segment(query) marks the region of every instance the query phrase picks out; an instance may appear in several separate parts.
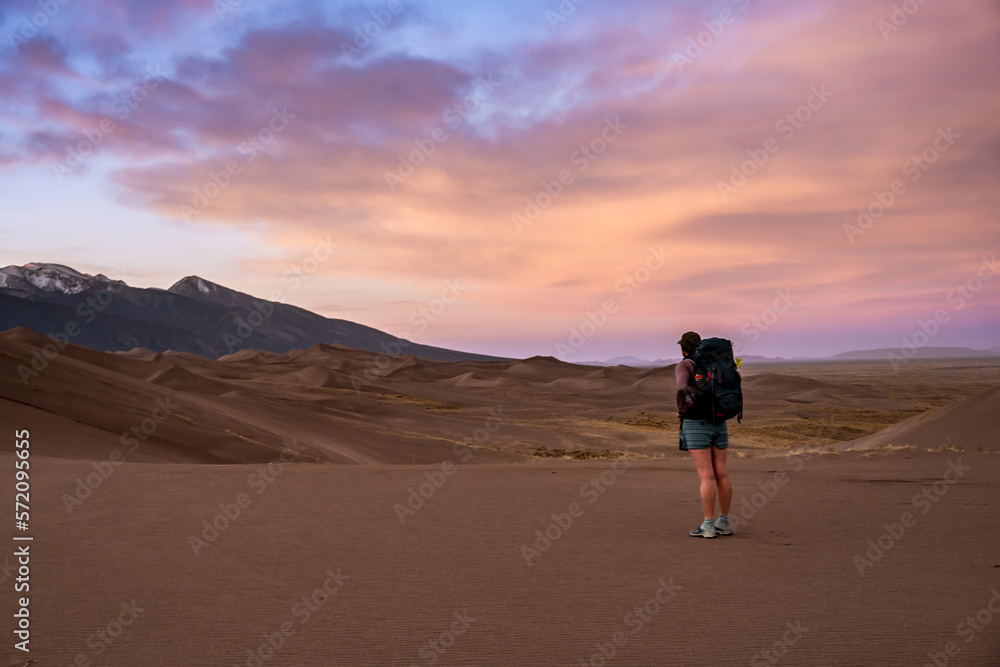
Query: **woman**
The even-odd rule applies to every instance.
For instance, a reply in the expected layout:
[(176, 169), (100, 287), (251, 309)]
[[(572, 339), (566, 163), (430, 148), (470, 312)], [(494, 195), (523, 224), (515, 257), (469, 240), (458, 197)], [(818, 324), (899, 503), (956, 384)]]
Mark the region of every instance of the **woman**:
[[(689, 450), (697, 468), (700, 479), (700, 491), (704, 520), (700, 527), (690, 531), (692, 537), (714, 538), (718, 535), (733, 535), (728, 515), (732, 496), (732, 488), (726, 465), (728, 441), (728, 430), (724, 420), (716, 424), (709, 407), (697, 401), (695, 382), (695, 365), (692, 358), (701, 341), (699, 333), (688, 331), (678, 340), (684, 359), (675, 367), (677, 412), (681, 420), (680, 437), (683, 449)], [(718, 499), (719, 515), (715, 518), (716, 499)]]

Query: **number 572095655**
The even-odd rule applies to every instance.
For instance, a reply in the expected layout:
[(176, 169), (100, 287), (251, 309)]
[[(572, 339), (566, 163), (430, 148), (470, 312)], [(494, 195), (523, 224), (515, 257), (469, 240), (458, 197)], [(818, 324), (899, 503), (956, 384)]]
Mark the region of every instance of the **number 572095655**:
[(29, 438), (30, 434), (28, 430), (20, 430), (15, 432), (15, 445), (17, 458), (15, 462), (15, 488), (16, 492), (15, 503), (15, 519), (17, 527), (21, 530), (27, 530), (29, 518), (30, 484), (29, 468), (30, 446)]

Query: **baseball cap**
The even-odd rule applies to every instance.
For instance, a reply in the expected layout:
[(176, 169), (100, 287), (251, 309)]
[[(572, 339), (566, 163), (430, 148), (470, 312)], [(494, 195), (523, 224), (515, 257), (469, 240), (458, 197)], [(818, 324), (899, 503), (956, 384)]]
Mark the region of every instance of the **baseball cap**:
[(697, 345), (701, 342), (701, 338), (699, 334), (693, 331), (689, 331), (684, 333), (678, 342), (678, 344), (685, 348), (697, 347)]

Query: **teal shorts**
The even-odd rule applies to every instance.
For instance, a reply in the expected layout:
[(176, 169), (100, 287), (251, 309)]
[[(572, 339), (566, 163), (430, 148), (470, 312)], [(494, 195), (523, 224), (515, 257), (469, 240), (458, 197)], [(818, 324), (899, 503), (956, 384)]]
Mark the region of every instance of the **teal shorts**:
[(681, 441), (686, 445), (686, 449), (690, 450), (707, 449), (713, 446), (719, 449), (726, 449), (728, 445), (728, 431), (726, 422), (715, 425), (702, 420), (684, 419), (680, 433)]

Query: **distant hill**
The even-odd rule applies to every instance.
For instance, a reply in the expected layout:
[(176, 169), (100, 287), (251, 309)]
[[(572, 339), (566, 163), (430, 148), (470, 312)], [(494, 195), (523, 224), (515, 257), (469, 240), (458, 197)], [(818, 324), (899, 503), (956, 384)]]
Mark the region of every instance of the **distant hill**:
[(574, 362), (583, 365), (607, 367), (621, 365), (628, 366), (634, 368), (649, 368), (666, 366), (677, 362), (681, 359), (657, 359), (652, 361), (632, 356), (619, 356), (603, 361), (596, 361)]
[(20, 326), (45, 334), (61, 336), (72, 343), (103, 351), (126, 351), (137, 347), (156, 352), (171, 350), (215, 358), (247, 348), (279, 353), (308, 348), (318, 343), (340, 345), (368, 352), (395, 354), (404, 353), (439, 361), (488, 361), (502, 358), (417, 344), (351, 321), (328, 318), (291, 305), (261, 299), (194, 276), (183, 278), (168, 289), (131, 287), (100, 274), (92, 276), (60, 264), (33, 264), (0, 268), (0, 332)]
[[(573, 362), (583, 365), (598, 366), (608, 366), (623, 365), (635, 368), (653, 368), (662, 367), (677, 363), (682, 359), (680, 358), (658, 359), (651, 361), (631, 356), (620, 356), (604, 361)], [(743, 364), (748, 362), (755, 363), (781, 362), (789, 360), (779, 357), (767, 357), (755, 355), (742, 355), (741, 357)]]
[[(815, 362), (831, 360), (868, 361), (884, 361), (892, 357), (888, 355), (902, 356), (900, 348), (877, 348), (879, 349), (849, 351), (826, 357), (769, 357), (757, 355), (740, 355), (743, 363), (761, 364), (791, 362)], [(1000, 347), (987, 350), (980, 350), (964, 347), (926, 347), (918, 349), (916, 355), (908, 358), (927, 359), (991, 358), (1000, 356)], [(678, 362), (681, 358), (661, 359), (651, 361), (632, 356), (622, 356), (602, 361), (594, 361), (576, 362), (583, 365), (602, 366), (624, 365), (636, 368), (650, 368), (667, 366)]]
[(650, 361), (633, 356), (618, 356), (603, 362), (603, 365), (625, 365), (635, 367), (639, 365), (647, 366), (652, 365), (663, 366), (672, 363), (676, 363), (680, 359), (671, 359), (667, 360), (661, 359)]
[[(928, 359), (976, 358), (1000, 356), (1000, 351), (994, 350), (986, 351), (963, 347), (925, 347), (917, 349), (915, 356), (905, 358)], [(903, 356), (900, 348), (878, 348), (880, 349), (848, 351), (835, 355), (829, 359), (842, 360), (884, 360), (890, 358), (890, 354), (897, 356)]]

